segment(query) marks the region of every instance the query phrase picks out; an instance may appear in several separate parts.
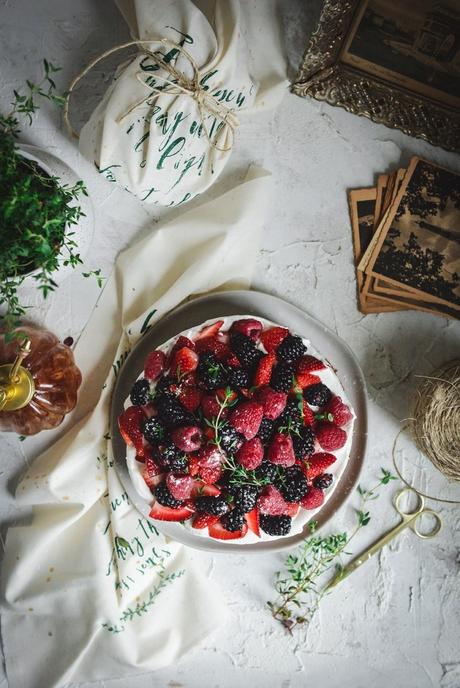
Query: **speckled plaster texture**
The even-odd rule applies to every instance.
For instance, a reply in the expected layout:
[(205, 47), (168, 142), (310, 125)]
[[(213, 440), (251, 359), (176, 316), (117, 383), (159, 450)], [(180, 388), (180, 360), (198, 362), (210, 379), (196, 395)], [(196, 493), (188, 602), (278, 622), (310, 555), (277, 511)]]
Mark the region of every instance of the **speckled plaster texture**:
[[(269, 213), (253, 287), (287, 299), (325, 322), (352, 347), (365, 372), (370, 400), (370, 432), (362, 484), (371, 485), (381, 465), (390, 466), (392, 441), (407, 411), (408, 398), (416, 382), (416, 377), (459, 354), (460, 323), (416, 312), (363, 316), (357, 310), (346, 188), (372, 185), (376, 174), (404, 165), (416, 153), (460, 171), (460, 157), (326, 105), (287, 94), (279, 109), (242, 123), (231, 165), (205, 198), (211, 198), (243, 178), (250, 163), (257, 163), (272, 171), (276, 190)], [(194, 554), (219, 586), (232, 614), (227, 624), (174, 667), (130, 679), (106, 681), (91, 685), (101, 688), (295, 688), (313, 685), (330, 688), (460, 688), (459, 532), (460, 518), (458, 506), (438, 506), (446, 525), (437, 539), (423, 543), (408, 530), (325, 599), (309, 630), (292, 638), (274, 623), (264, 607), (272, 592), (273, 575), (282, 564), (282, 555), (249, 556)], [(81, 0), (0, 0), (1, 106), (6, 110), (12, 89), (28, 77), (36, 78), (43, 56), (64, 67), (59, 79), (62, 84), (101, 50), (127, 39), (126, 28), (111, 1)], [(63, 131), (58, 113), (44, 106), (32, 130), (24, 131), (26, 141), (48, 148), (74, 167), (88, 184), (96, 215), (96, 231), (87, 262), (108, 275), (119, 250), (151, 230), (164, 212), (146, 207), (98, 177)], [(64, 282), (57, 293), (44, 305), (32, 292), (28, 294), (33, 319), (64, 337), (77, 339), (99, 294), (96, 285), (76, 274)], [(53, 432), (20, 443), (13, 435), (1, 436), (1, 514), (4, 527), (18, 516), (11, 491), (25, 465), (53, 440)], [(297, 64), (318, 11), (314, 3), (300, 0), (279, 0), (273, 15), (283, 31), (290, 67)], [(357, 545), (356, 552), (396, 522), (390, 499), (393, 486), (372, 505), (372, 521)], [(83, 119), (111, 78), (106, 67), (96, 70), (85, 96), (79, 96), (77, 121)], [(339, 531), (354, 522), (352, 500), (337, 515), (332, 526)]]

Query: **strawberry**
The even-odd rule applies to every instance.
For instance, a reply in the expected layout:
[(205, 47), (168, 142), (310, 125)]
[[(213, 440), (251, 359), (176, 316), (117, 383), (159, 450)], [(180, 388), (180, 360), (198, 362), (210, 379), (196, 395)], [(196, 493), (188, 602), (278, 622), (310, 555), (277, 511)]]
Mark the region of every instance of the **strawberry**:
[(302, 410), (303, 424), (306, 426), (313, 426), (315, 422), (315, 415), (304, 398), (302, 401)]
[(261, 359), (258, 365), (254, 378), (253, 385), (259, 387), (264, 385), (268, 385), (270, 381), (273, 368), (276, 362), (276, 355), (274, 352), (270, 352)]
[(230, 390), (229, 396), (227, 396), (227, 389), (223, 388), (220, 388), (216, 390), (216, 393), (217, 397), (220, 401), (224, 401), (226, 398), (227, 400), (228, 405), (229, 404), (235, 400), (238, 396), (237, 392)]
[(324, 501), (324, 495), (323, 491), (319, 488), (311, 486), (313, 487), (309, 487), (308, 491), (304, 497), (300, 501), (300, 505), (305, 509), (309, 510), (314, 509), (322, 505)]
[(238, 451), (236, 457), (240, 465), (249, 470), (252, 470), (256, 468), (261, 464), (264, 454), (264, 448), (262, 442), (257, 436), (244, 442)]
[(298, 373), (297, 371), (295, 381), (296, 379), (296, 385), (298, 388), (303, 389), (309, 386), (320, 383), (321, 379), (318, 376), (308, 372), (304, 373)]
[(135, 447), (137, 453), (142, 456), (144, 452), (143, 445), (143, 436), (141, 430), (141, 424), (145, 416), (141, 408), (137, 406), (129, 406), (118, 418), (118, 424), (120, 433), (127, 445)]
[(166, 357), (165, 353), (159, 350), (154, 350), (148, 354), (144, 366), (144, 377), (149, 380), (152, 381), (156, 380), (162, 373), (166, 366)]
[(262, 492), (257, 501), (257, 505), (260, 512), (269, 515), (281, 515), (286, 514), (286, 510), (288, 509), (288, 505), (278, 489), (272, 485), (268, 485)]
[(155, 460), (152, 458), (148, 457), (145, 462), (143, 474), (144, 479), (149, 488), (152, 489), (154, 487), (161, 481), (159, 476), (163, 477), (162, 470)]
[[(204, 417), (208, 419), (216, 418), (220, 410), (220, 406), (217, 399), (215, 394), (204, 394), (201, 400), (201, 406), (203, 413)], [(224, 409), (221, 414), (221, 418), (225, 418), (228, 414), (228, 409)]]
[(201, 330), (195, 338), (195, 342), (205, 338), (211, 337), (215, 337), (220, 330), (225, 321), (219, 320), (214, 323), (201, 329)]
[(215, 485), (211, 484), (206, 484), (203, 482), (198, 480), (194, 480), (194, 485), (191, 493), (191, 497), (195, 498), (198, 496), (219, 496), (221, 492), (219, 488)]
[(203, 437), (201, 428), (197, 426), (187, 426), (185, 427), (181, 427), (174, 429), (171, 433), (171, 438), (177, 448), (185, 452), (193, 452), (198, 450), (201, 446)]
[(295, 461), (295, 456), (291, 436), (276, 432), (268, 449), (268, 460), (275, 464), (287, 467), (294, 465)]
[(342, 427), (352, 420), (353, 415), (348, 406), (342, 402), (341, 397), (337, 396), (333, 396), (327, 405), (325, 409), (326, 414), (331, 414), (332, 416), (331, 420), (333, 421), (335, 425)]
[(192, 523), (192, 527), (196, 529), (204, 529), (204, 528), (214, 524), (219, 520), (219, 516), (214, 515), (205, 513), (198, 513), (194, 518)]
[(190, 519), (194, 512), (193, 506), (189, 503), (185, 504), (181, 507), (177, 508), (173, 508), (161, 505), (157, 500), (153, 505), (149, 514), (149, 518), (165, 521), (181, 521)]
[(214, 485), (223, 475), (223, 471), (220, 465), (214, 466), (207, 466), (201, 467), (199, 473), (201, 478), (206, 484), (210, 485)]
[(169, 353), (167, 361), (167, 367), (169, 368), (174, 357), (177, 352), (181, 349), (185, 347), (192, 349), (190, 350), (195, 350), (195, 343), (188, 338), (181, 335), (178, 338)]
[(176, 352), (172, 360), (171, 367), (171, 374), (181, 377), (185, 374), (194, 371), (198, 365), (198, 356), (195, 351), (194, 351), (188, 347), (183, 347)]
[(216, 539), (227, 540), (243, 538), (246, 534), (249, 526), (245, 523), (241, 531), (230, 531), (226, 530), (222, 524), (218, 521), (208, 527), (208, 532), (210, 536)]
[(171, 473), (168, 473), (166, 480), (167, 487), (174, 498), (180, 500), (185, 500), (190, 498), (195, 484), (193, 477), (185, 475), (181, 476), (177, 476)]
[(208, 352), (213, 353), (217, 360), (221, 361), (225, 361), (230, 354), (230, 350), (227, 344), (220, 339), (216, 337), (205, 337), (205, 338), (197, 340), (196, 345), (196, 351), (199, 353)]
[(257, 508), (254, 508), (253, 510), (246, 514), (246, 519), (249, 529), (258, 537), (260, 537), (259, 518), (259, 513)]
[(231, 325), (230, 330), (231, 333), (239, 332), (249, 337), (254, 341), (258, 341), (260, 337), (263, 327), (262, 323), (255, 319), (247, 318), (249, 319), (241, 319), (236, 321)]
[(312, 455), (304, 465), (303, 469), (308, 481), (312, 481), (316, 477), (320, 475), (336, 461), (336, 457), (332, 454), (324, 452), (319, 452)]
[(258, 432), (263, 416), (263, 408), (259, 403), (251, 401), (246, 401), (239, 404), (231, 413), (229, 417), (229, 421), (232, 426), (247, 439), (252, 439)]
[(316, 371), (321, 370), (326, 368), (325, 364), (317, 358), (311, 355), (306, 355), (302, 357), (297, 366), (297, 374), (302, 375)]
[(276, 391), (268, 387), (262, 387), (256, 394), (256, 400), (262, 405), (264, 417), (274, 420), (279, 417), (286, 405), (287, 397), (287, 393), (280, 391)]
[(286, 503), (286, 508), (284, 512), (284, 514), (289, 516), (293, 519), (297, 514), (299, 510), (299, 504), (295, 502), (290, 502), (292, 503)]
[(316, 437), (321, 447), (327, 451), (334, 451), (340, 449), (345, 445), (347, 438), (347, 433), (342, 429), (331, 423), (326, 421), (321, 421), (316, 428)]
[(276, 350), (285, 337), (289, 334), (289, 330), (287, 328), (279, 327), (274, 327), (263, 331), (260, 338), (265, 350), (269, 353)]
[(179, 400), (181, 403), (188, 411), (193, 412), (199, 407), (201, 401), (202, 395), (202, 391), (195, 387), (184, 387), (184, 389), (180, 392), (179, 396)]

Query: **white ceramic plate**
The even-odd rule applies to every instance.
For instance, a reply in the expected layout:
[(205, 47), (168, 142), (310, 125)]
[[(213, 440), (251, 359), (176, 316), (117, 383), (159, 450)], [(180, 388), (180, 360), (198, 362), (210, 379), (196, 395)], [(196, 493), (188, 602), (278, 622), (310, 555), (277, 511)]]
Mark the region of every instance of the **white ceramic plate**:
[[(230, 291), (217, 293), (198, 298), (176, 309), (151, 328), (138, 343), (126, 361), (118, 377), (112, 401), (111, 418), (114, 457), (116, 469), (123, 486), (132, 502), (142, 515), (148, 518), (150, 505), (139, 496), (132, 484), (126, 464), (126, 446), (118, 430), (117, 419), (134, 382), (140, 374), (148, 352), (183, 330), (196, 326), (208, 319), (243, 313), (267, 319), (286, 326), (293, 332), (309, 339), (311, 343), (333, 366), (356, 414), (350, 458), (332, 495), (314, 517), (319, 527), (323, 526), (344, 503), (355, 486), (363, 463), (367, 434), (367, 415), (365, 385), (362, 372), (350, 348), (327, 327), (301, 310), (278, 298), (255, 291)], [(300, 543), (309, 532), (307, 523), (303, 532), (275, 540), (245, 545), (208, 539), (198, 536), (180, 524), (155, 520), (155, 525), (163, 534), (188, 546), (215, 552), (237, 552), (241, 553), (276, 551), (292, 547)]]

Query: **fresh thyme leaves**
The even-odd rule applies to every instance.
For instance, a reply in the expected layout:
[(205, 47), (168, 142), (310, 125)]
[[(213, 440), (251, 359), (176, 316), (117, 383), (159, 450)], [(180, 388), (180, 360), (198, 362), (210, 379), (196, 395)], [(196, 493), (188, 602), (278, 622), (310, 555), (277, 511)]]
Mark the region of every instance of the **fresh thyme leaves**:
[(230, 484), (235, 486), (244, 485), (252, 485), (258, 487), (263, 487), (270, 484), (270, 479), (262, 477), (258, 475), (256, 470), (250, 470), (245, 468), (236, 462), (234, 457), (231, 455), (227, 455), (224, 463), (222, 464), (223, 468), (231, 473), (229, 480)]
[[(0, 305), (7, 311), (0, 318), (0, 322), (8, 340), (18, 335), (12, 331), (20, 325), (27, 308), (20, 300), (17, 291), (28, 273), (36, 270), (34, 277), (38, 289), (45, 298), (58, 286), (51, 276), (61, 265), (75, 267), (83, 262), (77, 250), (74, 232), (69, 231), (70, 226), (77, 225), (84, 214), (78, 202), (87, 192), (82, 180), (72, 186), (61, 184), (59, 179), (46, 173), (37, 162), (24, 157), (16, 147), (16, 140), (20, 132), (20, 116), (32, 125), (34, 113), (39, 109), (38, 99), (44, 98), (60, 106), (65, 98), (57, 93), (53, 75), (60, 69), (45, 59), (43, 65), (44, 73), (42, 79), (37, 83), (27, 80), (24, 94), (13, 90), (12, 110), (6, 115), (0, 114), (0, 174), (2, 181), (0, 192)], [(86, 273), (87, 277), (94, 275), (101, 286), (102, 280), (100, 269)]]
[(273, 617), (278, 621), (291, 633), (296, 626), (308, 624), (312, 619), (326, 590), (322, 576), (333, 567), (337, 573), (343, 568), (339, 561), (340, 555), (347, 554), (347, 547), (361, 529), (370, 522), (370, 514), (365, 508), (366, 503), (378, 497), (378, 490), (396, 478), (390, 472), (383, 468), (379, 482), (369, 490), (358, 486), (357, 490), (360, 497), (360, 505), (356, 511), (357, 521), (352, 533), (343, 532), (322, 537), (315, 534), (317, 524), (313, 521), (309, 524), (311, 536), (304, 541), (301, 546), (285, 559), (285, 572), (276, 574), (275, 589), (278, 596), (276, 600), (267, 602)]
[(219, 410), (217, 416), (211, 420), (206, 419), (206, 424), (214, 430), (214, 437), (212, 441), (217, 447), (221, 451), (222, 437), (222, 431), (225, 424), (223, 416), (224, 410), (234, 405), (236, 402), (235, 394), (230, 387), (225, 387), (224, 394), (222, 399), (216, 394), (216, 399), (219, 406)]

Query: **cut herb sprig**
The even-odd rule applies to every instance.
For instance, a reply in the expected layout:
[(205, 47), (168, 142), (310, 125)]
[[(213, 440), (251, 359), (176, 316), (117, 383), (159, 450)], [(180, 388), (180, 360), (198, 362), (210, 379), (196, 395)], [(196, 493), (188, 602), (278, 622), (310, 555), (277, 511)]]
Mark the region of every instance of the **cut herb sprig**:
[(357, 522), (350, 535), (344, 532), (321, 537), (314, 534), (317, 525), (314, 521), (310, 523), (311, 536), (304, 541), (298, 550), (288, 555), (285, 561), (286, 573), (277, 573), (275, 587), (278, 597), (274, 602), (267, 602), (273, 617), (278, 621), (291, 633), (296, 626), (308, 624), (313, 617), (326, 591), (326, 585), (320, 585), (322, 576), (334, 566), (339, 574), (343, 567), (338, 561), (341, 555), (347, 553), (348, 546), (362, 528), (368, 525), (371, 514), (365, 509), (366, 503), (377, 498), (379, 489), (397, 478), (382, 467), (380, 481), (373, 487), (367, 490), (358, 485), (357, 491), (360, 496), (360, 507), (356, 510)]

